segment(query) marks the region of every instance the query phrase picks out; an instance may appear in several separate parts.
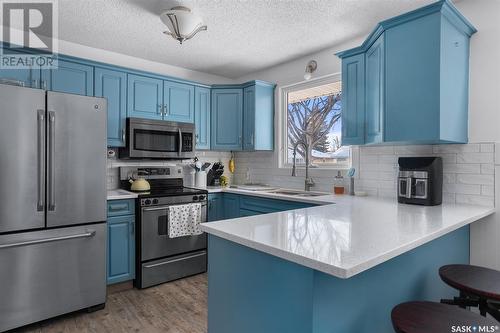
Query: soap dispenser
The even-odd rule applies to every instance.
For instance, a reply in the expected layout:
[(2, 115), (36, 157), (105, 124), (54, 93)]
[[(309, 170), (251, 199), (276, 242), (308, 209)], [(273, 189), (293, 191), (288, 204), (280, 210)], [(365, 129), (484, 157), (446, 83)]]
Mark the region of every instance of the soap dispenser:
[(337, 174), (334, 178), (334, 194), (339, 195), (344, 194), (345, 190), (344, 178), (342, 175), (340, 169)]

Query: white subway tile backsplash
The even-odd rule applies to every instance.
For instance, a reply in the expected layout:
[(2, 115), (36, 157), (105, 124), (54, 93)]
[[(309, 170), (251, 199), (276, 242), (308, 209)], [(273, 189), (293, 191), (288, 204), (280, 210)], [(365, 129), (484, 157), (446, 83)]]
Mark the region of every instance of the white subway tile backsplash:
[(444, 164), (443, 167), (443, 171), (446, 173), (452, 173), (463, 174), (461, 173), (470, 174), (480, 174), (481, 170), (481, 168), (480, 164)]
[(456, 194), (456, 203), (459, 204), (468, 204), (486, 206), (494, 206), (494, 197), (476, 195)]
[(494, 163), (494, 154), (492, 153), (483, 153), (468, 152), (464, 153), (458, 153), (457, 156), (457, 163)]
[(480, 147), (480, 152), (491, 153), (493, 153), (495, 151), (494, 148), (495, 145), (492, 143), (482, 143)]
[(433, 146), (433, 153), (435, 154), (446, 153), (451, 153), (472, 152), (480, 152), (480, 144), (451, 144), (447, 145), (437, 145)]
[(494, 169), (494, 164), (481, 164), (481, 174), (489, 174), (493, 175), (495, 170)]
[[(495, 183), (494, 158), (498, 154), (497, 164), (500, 164), (500, 147), (492, 143), (473, 143), (456, 145), (438, 145), (376, 146), (367, 146), (353, 147), (352, 162), (356, 169), (356, 189), (366, 191), (368, 195), (392, 198), (396, 199), (397, 177), (398, 166), (397, 161), (399, 156), (440, 156), (443, 160), (444, 177), (443, 182), (443, 203), (465, 203), (492, 206), (494, 202)], [(290, 177), (291, 170), (277, 167), (277, 152), (242, 152), (236, 154), (237, 171), (234, 178), (237, 183), (245, 182), (246, 168), (251, 168), (252, 182), (261, 182), (283, 187), (303, 188), (303, 181), (304, 173), (303, 169), (298, 169), (298, 177)], [(313, 169), (310, 173), (316, 182), (314, 190), (323, 191), (331, 191), (333, 180), (337, 170)]]
[(490, 175), (470, 174), (461, 174), (457, 175), (457, 184), (471, 184), (488, 185), (492, 185), (494, 182), (494, 175)]

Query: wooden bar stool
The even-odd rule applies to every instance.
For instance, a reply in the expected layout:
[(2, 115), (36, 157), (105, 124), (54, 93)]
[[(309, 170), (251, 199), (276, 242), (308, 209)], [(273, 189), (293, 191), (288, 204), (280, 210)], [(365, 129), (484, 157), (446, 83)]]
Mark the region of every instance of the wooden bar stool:
[[(493, 328), (498, 327), (499, 323), (490, 318), (483, 317), (475, 313), (459, 308), (445, 304), (423, 301), (425, 302), (410, 302), (399, 304), (392, 310), (391, 317), (395, 332), (400, 333), (437, 333), (452, 332), (452, 326), (460, 326), (471, 327), (471, 332), (479, 332), (479, 326)], [(473, 327), (477, 327), (475, 331)]]
[(456, 305), (464, 309), (468, 306), (478, 307), (482, 316), (486, 316), (487, 312), (496, 319), (500, 321), (500, 291), (500, 272), (498, 271), (482, 267), (469, 265), (447, 265), (439, 268), (439, 274), (441, 278), (445, 283), (459, 291), (459, 295), (452, 300), (448, 299), (442, 299), (441, 303)]

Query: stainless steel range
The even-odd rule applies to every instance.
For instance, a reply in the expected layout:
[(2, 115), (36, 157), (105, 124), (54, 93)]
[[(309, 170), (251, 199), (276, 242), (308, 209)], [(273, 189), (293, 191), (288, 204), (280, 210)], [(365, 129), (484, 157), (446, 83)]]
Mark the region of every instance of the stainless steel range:
[(192, 275), (205, 272), (207, 268), (207, 234), (185, 236), (173, 238), (169, 237), (169, 229), (174, 221), (170, 221), (170, 210), (177, 205), (201, 205), (201, 222), (207, 222), (207, 191), (184, 187), (182, 167), (150, 168), (121, 168), (120, 172), (123, 188), (127, 189), (128, 179), (131, 175), (139, 174), (150, 182), (151, 188), (149, 192), (139, 194), (137, 205), (136, 260), (136, 278), (133, 284), (138, 288), (144, 288)]

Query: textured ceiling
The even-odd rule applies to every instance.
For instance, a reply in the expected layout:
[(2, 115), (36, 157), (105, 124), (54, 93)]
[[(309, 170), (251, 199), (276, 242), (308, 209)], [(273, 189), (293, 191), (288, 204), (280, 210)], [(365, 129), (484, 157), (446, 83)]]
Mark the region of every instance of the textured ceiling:
[[(158, 0), (59, 0), (59, 36), (63, 40), (159, 62), (231, 78), (235, 78), (330, 47), (370, 32), (377, 22), (433, 2), (433, 0), (188, 0), (184, 1)], [(182, 45), (162, 33), (165, 29), (158, 16), (161, 10), (183, 3), (201, 15), (208, 27), (208, 31), (200, 33), (191, 40)]]

